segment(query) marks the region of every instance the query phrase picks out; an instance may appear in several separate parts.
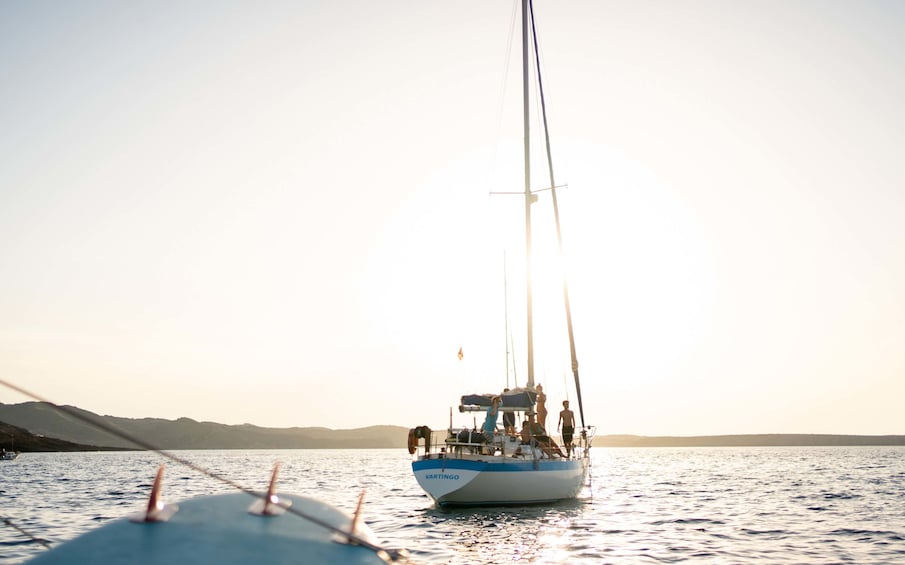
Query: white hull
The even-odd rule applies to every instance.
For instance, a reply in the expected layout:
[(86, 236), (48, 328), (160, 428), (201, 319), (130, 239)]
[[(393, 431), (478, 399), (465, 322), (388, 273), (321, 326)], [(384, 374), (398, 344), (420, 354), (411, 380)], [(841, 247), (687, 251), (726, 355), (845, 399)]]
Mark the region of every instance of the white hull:
[(413, 462), (413, 471), (419, 484), (437, 504), (442, 506), (453, 505), (463, 506), (478, 505), (512, 505), (542, 503), (575, 498), (584, 484), (588, 468), (588, 458), (566, 459), (543, 459), (537, 460), (507, 457), (502, 455), (488, 456), (439, 457), (435, 455), (429, 458), (422, 457)]

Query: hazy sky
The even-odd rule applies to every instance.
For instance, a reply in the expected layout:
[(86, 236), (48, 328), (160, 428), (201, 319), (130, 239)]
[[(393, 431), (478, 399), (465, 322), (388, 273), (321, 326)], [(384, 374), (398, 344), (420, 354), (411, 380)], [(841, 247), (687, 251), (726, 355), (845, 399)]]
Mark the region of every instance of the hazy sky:
[[(177, 418), (277, 426), (447, 425), (449, 409), (464, 392), (498, 392), (506, 383), (505, 300), (514, 335), (509, 385), (524, 384), (524, 274), (519, 250), (523, 200), (488, 192), (522, 190), (520, 75), (511, 1), (305, 1), (218, 2), (0, 2), (0, 376), (57, 402), (117, 416)], [(905, 434), (905, 4), (895, 1), (539, 1), (536, 5), (557, 181), (569, 185), (560, 196), (586, 416), (603, 433), (674, 435), (783, 432)], [(573, 399), (555, 263), (549, 256), (548, 193), (535, 206), (539, 262), (548, 268), (537, 276), (537, 374), (554, 410), (565, 397)], [(2, 403), (28, 399), (0, 389)], [(538, 158), (534, 186), (547, 183)]]

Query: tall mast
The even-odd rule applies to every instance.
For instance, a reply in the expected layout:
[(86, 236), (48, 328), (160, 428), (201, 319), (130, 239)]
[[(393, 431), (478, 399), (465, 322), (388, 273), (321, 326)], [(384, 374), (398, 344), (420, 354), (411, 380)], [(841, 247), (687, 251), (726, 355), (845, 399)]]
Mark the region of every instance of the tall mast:
[[(564, 254), (555, 180), (554, 176), (548, 124), (542, 78), (539, 60), (538, 46), (534, 15), (532, 5), (531, 16), (531, 23), (534, 51), (539, 92), (539, 99), (543, 120), (543, 125), (550, 184), (559, 253), (562, 258)], [(563, 274), (563, 291), (565, 314), (570, 348), (571, 362), (582, 427), (584, 427), (583, 405), (581, 391), (578, 366), (571, 313), (567, 278)]]
[(522, 0), (522, 48), (523, 70), (523, 110), (525, 206), (526, 249), (526, 280), (527, 320), (527, 386), (529, 390), (534, 388), (534, 358), (533, 335), (533, 307), (531, 277), (531, 208), (532, 198), (530, 176), (529, 83), (529, 45), (528, 36), (529, 0)]

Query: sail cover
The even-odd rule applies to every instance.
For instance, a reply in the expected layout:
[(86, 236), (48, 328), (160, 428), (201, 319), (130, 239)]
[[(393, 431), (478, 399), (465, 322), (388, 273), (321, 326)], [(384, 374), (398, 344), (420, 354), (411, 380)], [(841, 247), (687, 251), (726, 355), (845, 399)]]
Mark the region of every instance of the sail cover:
[(487, 394), (476, 394), (462, 395), (460, 403), (460, 412), (469, 411), (468, 408), (475, 407), (480, 407), (485, 408), (491, 406), (493, 396), (500, 396), (502, 400), (500, 406), (512, 410), (527, 411), (533, 409), (537, 393), (533, 391), (523, 390), (512, 390), (499, 395)]

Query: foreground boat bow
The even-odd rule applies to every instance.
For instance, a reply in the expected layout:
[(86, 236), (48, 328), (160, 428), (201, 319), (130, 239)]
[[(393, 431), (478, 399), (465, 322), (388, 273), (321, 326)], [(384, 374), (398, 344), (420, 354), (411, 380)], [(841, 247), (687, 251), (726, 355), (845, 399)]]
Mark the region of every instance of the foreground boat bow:
[(163, 466), (159, 468), (145, 510), (129, 517), (117, 520), (80, 536), (28, 561), (35, 565), (62, 565), (92, 563), (111, 565), (153, 565), (227, 563), (253, 563), (378, 564), (407, 562), (408, 554), (403, 550), (387, 550), (378, 546), (374, 534), (360, 519), (363, 493), (353, 516), (314, 498), (276, 493), (277, 465), (274, 469), (267, 492), (259, 495), (248, 492), (199, 497), (182, 502), (178, 505), (164, 503), (161, 497)]

